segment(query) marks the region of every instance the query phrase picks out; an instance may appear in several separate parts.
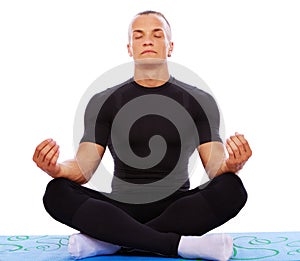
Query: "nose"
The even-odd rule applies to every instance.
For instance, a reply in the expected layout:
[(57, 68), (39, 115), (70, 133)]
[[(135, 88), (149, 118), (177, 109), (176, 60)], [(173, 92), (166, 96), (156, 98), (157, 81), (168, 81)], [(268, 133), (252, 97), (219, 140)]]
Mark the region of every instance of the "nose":
[(150, 37), (152, 36), (146, 35), (144, 39), (143, 46), (153, 46), (153, 39)]

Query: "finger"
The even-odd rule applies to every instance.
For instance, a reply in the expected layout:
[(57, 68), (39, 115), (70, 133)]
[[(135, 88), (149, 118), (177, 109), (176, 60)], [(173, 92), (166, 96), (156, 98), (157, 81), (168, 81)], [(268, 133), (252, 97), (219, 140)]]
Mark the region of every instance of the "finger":
[(252, 155), (252, 151), (248, 142), (247, 139), (245, 139), (244, 135), (237, 133), (236, 132), (236, 136), (242, 144), (244, 149), (244, 152), (246, 152), (246, 156), (249, 157)]
[(50, 161), (49, 160), (49, 165), (56, 165), (57, 163), (57, 161), (59, 157), (60, 151), (59, 150), (59, 146), (58, 146), (56, 151)]
[(53, 167), (57, 166), (57, 162), (59, 157), (59, 153), (60, 153), (58, 149), (57, 151), (53, 156), (50, 162), (49, 163), (48, 167), (52, 169), (53, 169)]
[(230, 138), (231, 140), (235, 145), (237, 149), (235, 153), (236, 157), (242, 157), (240, 156), (244, 157), (245, 151), (244, 145), (243, 144), (240, 140), (238, 136), (231, 136)]
[(49, 164), (49, 165), (54, 166), (57, 164), (57, 161), (59, 157), (59, 152), (60, 154), (59, 149), (54, 155), (51, 160)]
[(49, 145), (47, 144), (53, 140), (51, 139), (47, 139), (45, 140), (39, 144), (36, 148), (33, 156), (33, 160), (35, 161), (37, 160), (42, 149), (47, 145)]
[(51, 141), (45, 146), (41, 149), (38, 155), (37, 160), (43, 162), (46, 160), (47, 160), (48, 162), (49, 158), (48, 154), (50, 153), (53, 156), (51, 153), (51, 150), (56, 146), (56, 142), (52, 140), (53, 141)]
[(227, 139), (227, 144), (230, 148), (234, 156), (234, 158), (236, 158), (240, 156), (240, 152), (239, 149), (235, 143), (235, 141), (234, 143), (231, 139)]
[(53, 158), (57, 152), (59, 148), (59, 147), (60, 146), (56, 145), (52, 147), (46, 155), (44, 160), (45, 164), (50, 165)]
[(227, 141), (225, 145), (226, 145), (226, 147), (229, 157), (229, 159), (234, 159), (235, 157), (234, 152), (229, 144), (229, 140), (227, 138)]

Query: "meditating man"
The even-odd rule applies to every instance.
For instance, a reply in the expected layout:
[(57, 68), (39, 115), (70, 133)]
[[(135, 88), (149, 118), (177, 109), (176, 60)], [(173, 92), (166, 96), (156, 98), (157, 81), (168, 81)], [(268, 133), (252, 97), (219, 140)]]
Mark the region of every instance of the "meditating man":
[[(169, 72), (167, 60), (173, 50), (170, 25), (162, 13), (152, 11), (146, 11), (135, 15), (129, 27), (128, 53), (134, 60), (134, 76), (125, 82), (94, 95), (87, 105), (84, 122), (85, 130), (74, 159), (58, 163), (59, 147), (53, 139), (48, 139), (40, 143), (34, 152), (33, 159), (37, 166), (53, 178), (48, 185), (43, 199), (45, 208), (53, 218), (81, 232), (71, 236), (69, 242), (69, 253), (78, 259), (90, 256), (120, 253), (136, 250), (158, 254), (166, 257), (205, 258), (212, 260), (228, 260), (232, 254), (233, 248), (232, 238), (228, 234), (207, 233), (237, 215), (247, 201), (247, 194), (242, 182), (237, 174), (252, 154), (250, 146), (242, 134), (236, 133), (222, 143), (219, 132), (220, 117), (216, 102), (209, 93), (175, 79)], [(114, 173), (111, 192), (100, 192), (81, 185), (88, 182), (98, 167), (108, 145), (114, 161)], [(188, 167), (189, 159), (196, 149), (210, 181), (200, 186), (190, 190)]]

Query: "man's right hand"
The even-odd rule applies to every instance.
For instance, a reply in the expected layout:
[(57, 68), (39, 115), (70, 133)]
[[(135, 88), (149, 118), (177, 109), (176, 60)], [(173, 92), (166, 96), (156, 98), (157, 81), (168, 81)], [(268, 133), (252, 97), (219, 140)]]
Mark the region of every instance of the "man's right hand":
[(59, 157), (59, 147), (53, 139), (47, 139), (42, 142), (37, 146), (33, 156), (33, 160), (40, 169), (41, 169), (49, 175), (54, 178), (56, 178), (61, 168), (57, 161)]

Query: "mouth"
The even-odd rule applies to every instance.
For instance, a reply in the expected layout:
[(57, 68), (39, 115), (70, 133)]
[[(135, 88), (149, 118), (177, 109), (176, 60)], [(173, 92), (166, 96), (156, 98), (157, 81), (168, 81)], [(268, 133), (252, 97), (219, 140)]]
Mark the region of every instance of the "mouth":
[(153, 50), (144, 50), (141, 54), (153, 53), (155, 54), (158, 53)]

